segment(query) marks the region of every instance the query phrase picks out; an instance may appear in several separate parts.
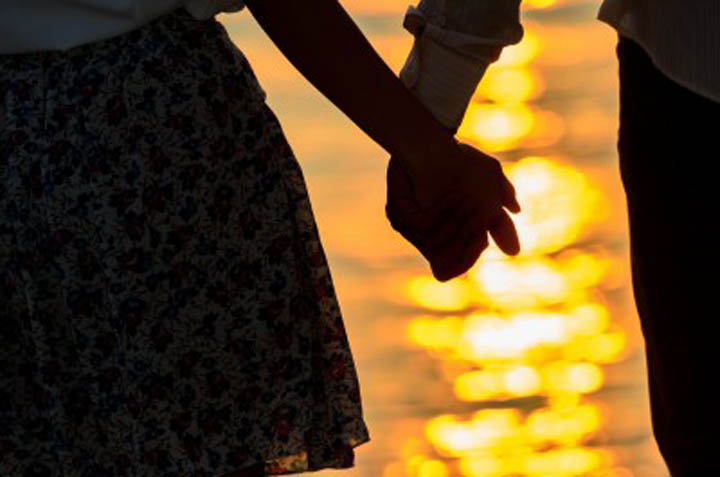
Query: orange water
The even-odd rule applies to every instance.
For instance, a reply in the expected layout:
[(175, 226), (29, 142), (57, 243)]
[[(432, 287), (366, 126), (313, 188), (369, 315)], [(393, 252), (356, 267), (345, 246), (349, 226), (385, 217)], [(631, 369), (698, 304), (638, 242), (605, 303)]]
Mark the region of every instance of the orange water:
[[(524, 42), (505, 50), (500, 61), (489, 69), (460, 128), (459, 138), (497, 156), (516, 189), (524, 211), (513, 216), (523, 249), (518, 258), (505, 257), (493, 243), (467, 274), (444, 284), (435, 281), (422, 257), (390, 227), (384, 216), (386, 154), (297, 73), (257, 26), (248, 11), (219, 17), (248, 57), (303, 168), (359, 373), (365, 413), (372, 441), (357, 448), (356, 467), (341, 475), (370, 477), (523, 476), (664, 477), (667, 473), (651, 436), (642, 341), (630, 286), (625, 200), (619, 176), (615, 148), (617, 125), (617, 84), (614, 31), (594, 18), (598, 3), (581, 0), (527, 0), (523, 5)], [(413, 41), (400, 25), (407, 3), (396, 0), (347, 0), (343, 2), (383, 58), (398, 72)], [(315, 475), (335, 475), (329, 470)]]

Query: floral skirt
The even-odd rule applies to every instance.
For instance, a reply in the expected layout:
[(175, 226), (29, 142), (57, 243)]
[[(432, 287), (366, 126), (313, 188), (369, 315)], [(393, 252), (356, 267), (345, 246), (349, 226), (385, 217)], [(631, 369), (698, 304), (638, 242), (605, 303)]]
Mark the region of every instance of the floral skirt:
[(370, 440), (362, 414), (358, 380), (330, 272), (316, 226), (302, 171), (247, 61), (217, 20), (199, 21), (179, 9), (129, 33), (62, 51), (0, 56), (0, 474), (4, 476), (231, 476), (239, 469), (263, 462), (268, 475), (354, 466), (354, 447)]

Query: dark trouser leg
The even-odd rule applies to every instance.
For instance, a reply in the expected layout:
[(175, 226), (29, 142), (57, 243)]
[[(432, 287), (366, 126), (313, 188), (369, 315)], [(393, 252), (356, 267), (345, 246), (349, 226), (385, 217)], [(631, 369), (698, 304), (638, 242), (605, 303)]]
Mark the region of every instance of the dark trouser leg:
[(673, 477), (720, 475), (720, 461), (716, 457), (720, 440), (720, 419), (714, 387), (720, 375), (718, 367), (720, 344), (718, 337), (718, 309), (714, 298), (719, 297), (714, 225), (718, 215), (718, 184), (713, 167), (720, 158), (718, 147), (720, 136), (720, 104), (704, 98), (670, 80), (656, 69), (643, 49), (629, 40), (621, 38), (618, 47), (620, 74), (620, 104), (619, 167), (626, 196), (629, 221), (633, 292), (645, 340), (653, 433)]

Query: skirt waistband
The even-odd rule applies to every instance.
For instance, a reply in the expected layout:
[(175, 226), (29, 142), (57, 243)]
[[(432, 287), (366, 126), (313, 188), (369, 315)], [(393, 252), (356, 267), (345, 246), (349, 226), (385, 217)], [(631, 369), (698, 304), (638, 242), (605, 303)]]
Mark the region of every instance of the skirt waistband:
[[(232, 41), (224, 25), (212, 17), (206, 20), (197, 20), (183, 6), (132, 31), (110, 38), (76, 46), (64, 51), (45, 51), (4, 55), (0, 55), (0, 127), (4, 122), (9, 111), (24, 111), (32, 101), (42, 104), (52, 104), (55, 96), (77, 103), (86, 102), (92, 96), (110, 88), (120, 88), (126, 98), (142, 85), (151, 79), (162, 89), (167, 82), (157, 82), (181, 70), (188, 76), (188, 81), (200, 84), (214, 81), (223, 83), (233, 97), (245, 103), (247, 110), (257, 110), (264, 104), (266, 96), (244, 54)], [(197, 86), (181, 94), (199, 94)]]
[(136, 44), (141, 38), (154, 37), (157, 42), (161, 42), (164, 36), (166, 40), (182, 34), (198, 34), (208, 30), (218, 32), (225, 29), (214, 17), (206, 20), (199, 20), (195, 18), (182, 6), (135, 29), (116, 36), (79, 45), (66, 50), (52, 50), (0, 55), (0, 65), (7, 65), (14, 62), (50, 62), (68, 60), (75, 60), (82, 57), (94, 54), (100, 51), (110, 51), (125, 47), (130, 44)]

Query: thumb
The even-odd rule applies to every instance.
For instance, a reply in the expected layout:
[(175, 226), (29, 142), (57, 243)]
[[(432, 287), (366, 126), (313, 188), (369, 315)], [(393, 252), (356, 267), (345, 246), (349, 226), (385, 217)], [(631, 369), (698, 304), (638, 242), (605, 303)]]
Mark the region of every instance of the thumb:
[(489, 229), (489, 232), (495, 242), (498, 246), (505, 254), (514, 256), (520, 253), (520, 244), (516, 229), (512, 220), (504, 209), (500, 209), (499, 215), (495, 217), (492, 224)]
[(518, 213), (522, 210), (518, 201), (517, 201), (515, 189), (513, 185), (509, 180), (503, 172), (501, 182), (501, 188), (503, 205), (507, 208), (514, 213)]

